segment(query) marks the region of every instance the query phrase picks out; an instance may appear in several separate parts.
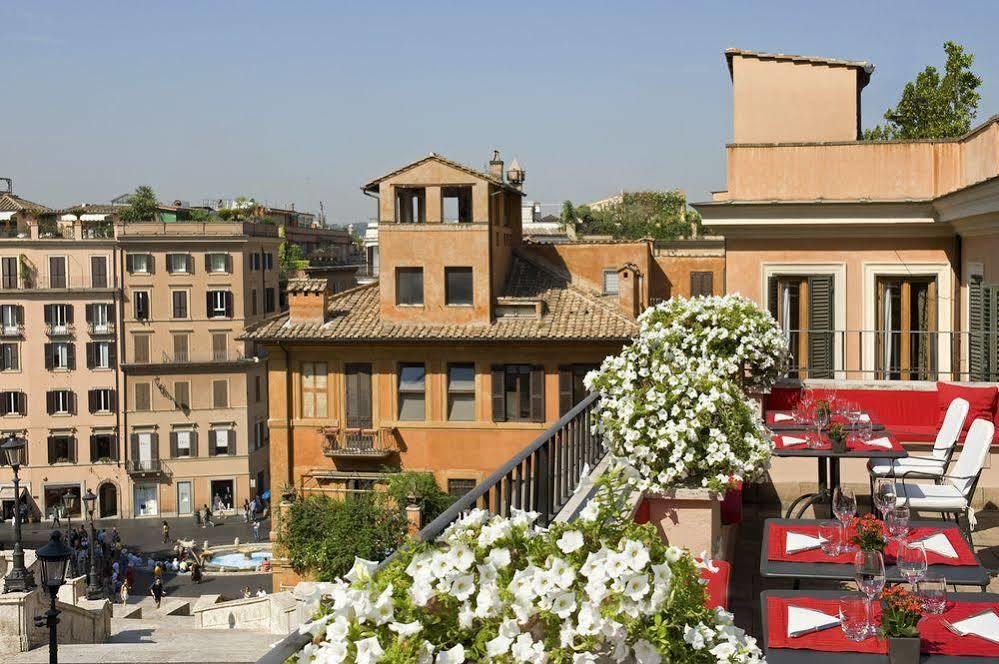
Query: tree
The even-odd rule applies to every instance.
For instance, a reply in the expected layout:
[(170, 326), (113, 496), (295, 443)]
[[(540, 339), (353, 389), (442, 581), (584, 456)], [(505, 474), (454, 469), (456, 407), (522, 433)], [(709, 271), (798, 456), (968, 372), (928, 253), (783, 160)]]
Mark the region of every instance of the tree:
[(648, 238), (656, 240), (670, 240), (691, 235), (695, 228), (699, 227), (700, 219), (696, 212), (687, 207), (685, 195), (679, 190), (663, 191), (626, 192), (621, 195), (621, 200), (596, 210), (584, 205), (575, 206), (569, 201), (564, 201), (560, 220), (564, 227), (573, 224), (578, 233), (586, 235), (609, 235), (616, 239), (637, 240)]
[(307, 263), (305, 256), (300, 246), (285, 239), (279, 247), (278, 257), (280, 268), (286, 272), (291, 272), (297, 270), (303, 261)]
[(454, 501), (450, 495), (440, 489), (432, 472), (404, 471), (392, 476), (388, 482), (387, 491), (399, 508), (404, 510), (411, 498), (415, 499), (415, 503), (421, 508), (423, 524), (427, 524), (438, 516), (450, 506)]
[(864, 136), (865, 140), (880, 140), (954, 138), (967, 133), (971, 128), (981, 96), (977, 91), (983, 80), (970, 69), (975, 56), (965, 52), (964, 47), (952, 41), (946, 41), (943, 46), (947, 57), (943, 77), (934, 66), (928, 66), (904, 87), (901, 97), (896, 107), (885, 112), (884, 117), (886, 123), (865, 131)]
[(130, 222), (151, 221), (155, 220), (158, 209), (158, 202), (155, 194), (152, 188), (148, 186), (139, 186), (132, 195), (128, 198), (129, 206), (122, 210), (119, 216), (123, 221)]

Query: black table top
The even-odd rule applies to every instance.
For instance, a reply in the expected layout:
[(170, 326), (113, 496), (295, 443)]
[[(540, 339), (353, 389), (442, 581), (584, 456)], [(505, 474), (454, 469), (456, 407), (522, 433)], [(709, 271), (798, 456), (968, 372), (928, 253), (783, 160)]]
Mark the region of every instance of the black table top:
[[(843, 452), (834, 452), (831, 447), (819, 448), (809, 448), (806, 444), (789, 448), (775, 447), (773, 454), (778, 457), (809, 457), (838, 459), (843, 458), (879, 458), (894, 459), (907, 457), (909, 453), (905, 450), (888, 450), (877, 448), (873, 448), (861, 450), (847, 450)], [(804, 429), (800, 427), (778, 430), (771, 426), (775, 434), (781, 435), (799, 433), (804, 437), (814, 432)]]
[[(778, 561), (771, 561), (768, 557), (769, 533), (772, 525), (813, 525), (818, 522), (813, 519), (788, 519), (772, 518), (765, 521), (761, 551), (760, 574), (766, 578), (818, 579), (829, 580), (853, 580), (854, 573), (852, 564), (830, 563), (813, 563)], [(977, 566), (929, 565), (927, 574), (944, 576), (950, 584), (973, 586), (987, 586), (990, 577), (987, 569), (983, 567), (975, 553)], [(911, 521), (911, 528), (934, 528), (955, 527), (952, 521)], [(896, 565), (886, 565), (886, 575), (889, 582), (900, 582), (904, 580)]]
[[(842, 591), (809, 590), (805, 591), (781, 590), (769, 590), (763, 592), (761, 596), (762, 628), (762, 644), (768, 664), (886, 664), (889, 656), (877, 654), (828, 652), (802, 649), (777, 648), (769, 649), (767, 642), (768, 628), (767, 601), (768, 597), (810, 597), (823, 599), (840, 597)], [(921, 654), (919, 664), (985, 664), (990, 659), (982, 657), (934, 655)], [(948, 599), (957, 602), (977, 602), (986, 601), (999, 602), (999, 594), (987, 593), (948, 593)]]

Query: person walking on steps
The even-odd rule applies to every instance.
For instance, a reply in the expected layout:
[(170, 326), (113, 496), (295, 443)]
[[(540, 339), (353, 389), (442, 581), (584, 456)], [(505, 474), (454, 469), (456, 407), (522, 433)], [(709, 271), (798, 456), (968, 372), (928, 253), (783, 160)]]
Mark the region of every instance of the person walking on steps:
[(161, 578), (156, 578), (150, 588), (150, 594), (154, 597), (155, 606), (158, 610), (160, 608), (162, 599), (165, 594)]
[(170, 530), (168, 522), (164, 520), (162, 523), (162, 534), (163, 538), (162, 542), (167, 544), (170, 540)]

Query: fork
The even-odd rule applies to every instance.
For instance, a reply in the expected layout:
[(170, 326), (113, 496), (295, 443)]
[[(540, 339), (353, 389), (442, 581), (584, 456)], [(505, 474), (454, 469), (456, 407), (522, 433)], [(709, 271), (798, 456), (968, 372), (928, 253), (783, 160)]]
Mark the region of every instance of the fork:
[[(962, 637), (969, 635), (973, 635), (999, 645), (999, 639), (994, 638), (975, 633), (967, 632), (962, 632), (956, 628), (953, 624), (942, 618), (939, 621), (942, 626), (955, 635)], [(991, 613), (993, 611), (988, 611), (968, 618), (978, 617), (978, 615), (984, 615), (987, 613)]]

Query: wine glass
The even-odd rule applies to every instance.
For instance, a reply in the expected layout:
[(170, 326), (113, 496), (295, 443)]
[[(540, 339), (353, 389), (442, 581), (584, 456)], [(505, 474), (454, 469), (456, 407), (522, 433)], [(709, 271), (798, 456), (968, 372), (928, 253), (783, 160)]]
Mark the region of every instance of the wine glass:
[(947, 588), (946, 577), (939, 575), (928, 576), (919, 583), (919, 588), (924, 607), (927, 613), (934, 615), (942, 614), (946, 608)]
[(814, 421), (816, 433), (816, 442), (817, 446), (821, 445), (822, 437), (822, 432), (827, 429), (830, 421), (830, 410), (826, 408), (817, 408), (814, 412)]
[(916, 594), (917, 588), (917, 582), (925, 576), (928, 564), (925, 548), (921, 542), (911, 543), (902, 542), (899, 548), (897, 561), (897, 565), (902, 576), (908, 580), (910, 584), (912, 592)]
[(901, 544), (909, 534), (911, 513), (910, 508), (906, 505), (897, 505), (887, 513), (885, 521), (889, 537)]
[(823, 553), (830, 557), (834, 557), (838, 555), (842, 549), (841, 543), (842, 539), (841, 534), (842, 527), (838, 521), (821, 521), (818, 525), (818, 534), (821, 541), (820, 547)]
[(845, 529), (856, 512), (857, 504), (855, 495), (852, 489), (840, 485), (835, 488), (833, 492), (833, 513)]
[(854, 577), (859, 590), (865, 595), (865, 610), (868, 634), (873, 634), (875, 630), (872, 619), (872, 600), (883, 590), (886, 580), (885, 567), (882, 552), (874, 550), (859, 550), (854, 557)]
[(875, 479), (874, 488), (874, 492), (872, 498), (875, 505), (881, 515), (883, 521), (888, 511), (894, 508), (897, 502), (895, 479), (891, 477), (883, 477)]

